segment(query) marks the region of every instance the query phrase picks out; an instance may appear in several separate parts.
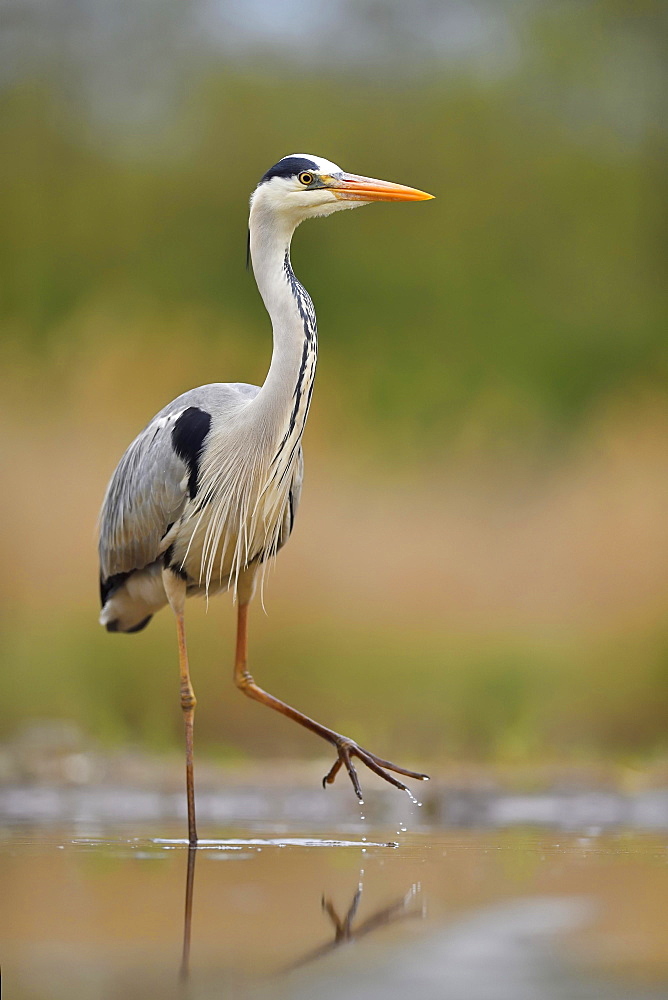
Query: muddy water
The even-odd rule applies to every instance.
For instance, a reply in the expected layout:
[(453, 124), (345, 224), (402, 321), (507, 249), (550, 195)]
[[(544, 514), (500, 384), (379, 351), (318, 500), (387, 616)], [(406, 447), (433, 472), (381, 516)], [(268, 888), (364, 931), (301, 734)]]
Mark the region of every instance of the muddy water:
[(219, 828), (193, 853), (179, 839), (182, 826), (143, 831), (141, 839), (126, 827), (6, 827), (0, 839), (0, 940), (4, 996), (16, 1000), (104, 1000), (177, 997), (300, 1000), (443, 1000), (645, 1000), (668, 996), (668, 840), (664, 835), (622, 832), (565, 834), (527, 829), (411, 832), (411, 816), (406, 823), (376, 827), (362, 821), (340, 833), (294, 829), (279, 837), (259, 828)]

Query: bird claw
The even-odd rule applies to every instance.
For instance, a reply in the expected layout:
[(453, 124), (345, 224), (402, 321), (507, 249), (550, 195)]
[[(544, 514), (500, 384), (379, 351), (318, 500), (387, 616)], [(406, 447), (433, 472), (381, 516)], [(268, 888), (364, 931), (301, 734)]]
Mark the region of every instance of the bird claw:
[(352, 760), (353, 756), (358, 757), (361, 762), (380, 777), (400, 790), (409, 791), (406, 785), (386, 772), (390, 770), (417, 780), (428, 780), (428, 775), (408, 770), (381, 758), (362, 748), (349, 739), (342, 738), (334, 742), (337, 749), (337, 758), (329, 772), (324, 777), (322, 783), (324, 789), (328, 785), (333, 783), (341, 767), (345, 765), (356, 795), (359, 801), (363, 803), (363, 797), (356, 769)]

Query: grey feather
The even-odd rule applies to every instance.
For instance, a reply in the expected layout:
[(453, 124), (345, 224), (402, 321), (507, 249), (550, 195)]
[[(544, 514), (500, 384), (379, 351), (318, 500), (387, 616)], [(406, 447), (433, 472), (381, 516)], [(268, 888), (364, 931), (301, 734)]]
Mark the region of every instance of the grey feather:
[(101, 578), (105, 579), (113, 575), (141, 569), (156, 561), (170, 545), (171, 525), (176, 525), (184, 512), (188, 501), (188, 470), (184, 461), (176, 454), (172, 442), (172, 430), (180, 414), (189, 406), (197, 406), (212, 414), (217, 423), (223, 419), (226, 412), (257, 395), (259, 387), (243, 383), (214, 383), (187, 391), (166, 405), (140, 433), (123, 455), (108, 486), (100, 516), (99, 550)]

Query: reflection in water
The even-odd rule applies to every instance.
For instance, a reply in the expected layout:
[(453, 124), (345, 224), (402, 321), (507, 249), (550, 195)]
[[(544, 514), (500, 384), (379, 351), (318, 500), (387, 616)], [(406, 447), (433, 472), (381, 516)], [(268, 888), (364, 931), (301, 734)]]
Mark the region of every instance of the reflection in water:
[(196, 846), (189, 846), (188, 851), (185, 898), (182, 958), (180, 972), (180, 978), (182, 982), (187, 981), (190, 969), (190, 953), (194, 886), (195, 866), (197, 851)]
[[(413, 883), (408, 891), (393, 902), (379, 909), (354, 929), (353, 925), (363, 893), (363, 869), (359, 874), (360, 880), (344, 918), (340, 917), (331, 899), (323, 894), (321, 898), (321, 908), (328, 916), (334, 928), (334, 939), (319, 946), (285, 967), (282, 972), (290, 972), (318, 960), (346, 943), (358, 940), (381, 928), (404, 919), (418, 917), (423, 919), (427, 916), (425, 905), (412, 906), (421, 891), (420, 883)], [(195, 874), (197, 846), (188, 846), (187, 857), (182, 954), (179, 978), (182, 984), (186, 984), (190, 974), (190, 960)], [(311, 844), (324, 844), (324, 841), (312, 841)], [(382, 846), (397, 846), (391, 843)]]
[(340, 918), (331, 900), (323, 895), (321, 902), (323, 911), (327, 913), (334, 927), (335, 934), (334, 939), (316, 948), (286, 967), (284, 971), (292, 971), (325, 956), (345, 943), (358, 940), (370, 933), (402, 919), (417, 917), (424, 919), (426, 910), (424, 906), (410, 908), (420, 890), (418, 885), (414, 883), (404, 895), (390, 904), (378, 910), (355, 928), (352, 927), (363, 891), (363, 886), (360, 882), (345, 917)]
[[(668, 996), (668, 873), (666, 837), (659, 835), (558, 835), (542, 831), (438, 831), (403, 837), (399, 848), (375, 847), (363, 854), (361, 841), (324, 842), (314, 837), (259, 838), (256, 830), (206, 845), (197, 855), (183, 843), (127, 837), (122, 830), (94, 827), (48, 831), (4, 828), (0, 826), (0, 931), (4, 975), (12, 996), (88, 1000), (93, 995), (110, 1000), (207, 1000), (224, 995), (239, 1000), (337, 1000), (351, 996), (373, 1000), (404, 1000), (408, 997), (506, 997), (510, 1000), (666, 1000)], [(424, 920), (402, 919), (418, 915), (425, 897), (430, 909)], [(360, 947), (340, 947), (359, 940)]]

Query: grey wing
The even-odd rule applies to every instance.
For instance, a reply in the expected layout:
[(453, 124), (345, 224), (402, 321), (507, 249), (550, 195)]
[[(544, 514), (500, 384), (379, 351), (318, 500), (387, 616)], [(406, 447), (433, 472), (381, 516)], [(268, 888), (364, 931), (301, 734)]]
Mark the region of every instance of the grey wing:
[(170, 414), (163, 411), (134, 440), (121, 459), (108, 486), (101, 511), (99, 541), (100, 573), (103, 580), (147, 566), (160, 556), (162, 539), (182, 514), (188, 499), (188, 472), (186, 463), (177, 454), (172, 443), (172, 431), (180, 411)]
[(222, 415), (257, 395), (258, 387), (242, 383), (228, 384), (216, 383), (191, 390), (179, 396), (158, 413), (127, 449), (111, 479), (102, 505), (99, 536), (100, 573), (102, 580), (143, 568), (158, 559), (170, 541), (166, 537), (171, 527), (181, 516), (196, 485), (199, 454), (209, 429), (212, 413)]

